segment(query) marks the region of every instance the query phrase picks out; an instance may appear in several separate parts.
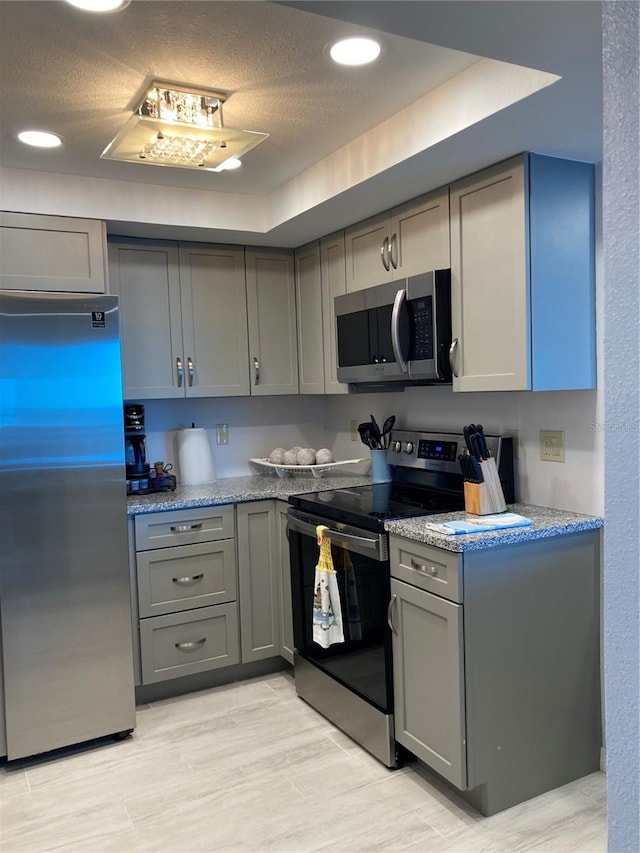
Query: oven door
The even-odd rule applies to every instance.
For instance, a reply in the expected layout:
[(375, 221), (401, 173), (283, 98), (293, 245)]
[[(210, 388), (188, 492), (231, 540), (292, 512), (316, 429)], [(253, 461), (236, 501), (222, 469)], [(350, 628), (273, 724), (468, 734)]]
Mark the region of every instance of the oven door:
[[(386, 534), (375, 533), (324, 519), (298, 510), (290, 509), (288, 513), (288, 532), (290, 548), (294, 635), (295, 648), (304, 659), (386, 714), (393, 712), (393, 694), (391, 632), (387, 624), (387, 612), (390, 600), (390, 575)], [(337, 578), (342, 614), (344, 642), (332, 644), (327, 650), (313, 641), (313, 606), (316, 566), (320, 557), (315, 528), (322, 523), (330, 529), (325, 535), (331, 539), (332, 559)]]

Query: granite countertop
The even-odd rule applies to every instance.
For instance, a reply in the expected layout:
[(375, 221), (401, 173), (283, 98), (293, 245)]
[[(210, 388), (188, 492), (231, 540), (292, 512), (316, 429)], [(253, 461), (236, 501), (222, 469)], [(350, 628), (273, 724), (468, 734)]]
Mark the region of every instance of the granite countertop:
[(335, 474), (317, 478), (297, 476), (282, 478), (272, 474), (258, 474), (235, 477), (221, 478), (209, 484), (196, 486), (178, 485), (175, 491), (162, 492), (144, 495), (130, 495), (127, 499), (128, 516), (154, 512), (195, 508), (266, 499), (274, 499), (287, 500), (290, 495), (324, 491), (332, 489), (370, 484), (371, 480), (368, 475), (356, 474)]
[(454, 552), (462, 552), (485, 549), (501, 545), (517, 543), (603, 527), (605, 521), (600, 517), (575, 513), (556, 509), (525, 504), (510, 504), (507, 510), (533, 520), (533, 525), (523, 527), (490, 531), (471, 534), (460, 534), (450, 535), (434, 532), (425, 527), (425, 522), (440, 522), (476, 518), (460, 511), (385, 522), (385, 529), (391, 533)]

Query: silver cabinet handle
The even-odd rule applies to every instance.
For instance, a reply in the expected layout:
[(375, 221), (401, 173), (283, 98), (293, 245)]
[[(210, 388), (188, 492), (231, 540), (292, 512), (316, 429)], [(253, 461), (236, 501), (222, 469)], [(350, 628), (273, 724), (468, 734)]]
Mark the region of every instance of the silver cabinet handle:
[(184, 586), (192, 585), (202, 580), (204, 576), (204, 572), (190, 577), (176, 577), (172, 578), (172, 582), (179, 585)]
[(201, 647), (206, 641), (206, 637), (201, 638), (201, 639), (194, 641), (183, 642), (174, 644), (176, 649), (183, 651), (194, 651)]
[(455, 357), (457, 353), (458, 342), (458, 338), (453, 338), (449, 351), (449, 362), (450, 366), (453, 376), (457, 378), (458, 374), (455, 368)]
[(191, 388), (193, 385), (194, 377), (195, 373), (193, 361), (191, 357), (187, 357), (187, 362), (188, 384)]
[(389, 254), (390, 262), (394, 269), (397, 269), (398, 264), (397, 249), (397, 235), (395, 232), (391, 237), (389, 245)]
[(393, 594), (389, 603), (387, 614), (387, 622), (390, 629), (396, 636), (398, 632), (393, 623), (393, 608), (397, 601), (397, 595)]
[(253, 359), (254, 363), (255, 375), (255, 385), (258, 385), (260, 381), (260, 366), (258, 358), (254, 356)]
[(410, 564), (412, 568), (422, 572), (427, 573), (427, 572), (434, 577), (438, 575), (438, 567), (435, 565), (428, 565), (419, 563), (413, 559), (411, 559)]
[(402, 373), (408, 373), (408, 365), (401, 352), (399, 326), (401, 309), (406, 297), (406, 289), (401, 289), (397, 291), (393, 306), (391, 322), (391, 338), (394, 355), (397, 363)]
[(183, 381), (183, 365), (181, 357), (176, 357), (176, 369), (177, 383), (178, 387), (182, 387)]
[(380, 247), (381, 259), (382, 263), (386, 271), (390, 271), (389, 258), (389, 239), (386, 235)]
[(188, 532), (197, 530), (202, 528), (202, 522), (198, 522), (196, 523), (171, 526), (170, 530), (173, 532), (180, 533)]

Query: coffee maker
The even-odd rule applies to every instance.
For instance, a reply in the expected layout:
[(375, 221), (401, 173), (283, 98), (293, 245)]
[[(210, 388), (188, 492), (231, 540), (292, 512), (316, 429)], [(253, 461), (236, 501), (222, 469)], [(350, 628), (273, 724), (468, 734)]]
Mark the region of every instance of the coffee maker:
[(147, 452), (146, 445), (144, 405), (137, 403), (124, 405), (125, 458), (126, 464), (126, 480), (132, 480), (148, 478), (150, 471), (150, 466), (147, 460)]

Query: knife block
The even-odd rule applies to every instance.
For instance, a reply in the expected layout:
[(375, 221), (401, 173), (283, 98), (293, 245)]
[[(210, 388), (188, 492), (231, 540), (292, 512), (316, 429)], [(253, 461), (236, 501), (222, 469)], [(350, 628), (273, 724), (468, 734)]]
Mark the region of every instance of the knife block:
[(476, 515), (484, 515), (505, 512), (507, 508), (494, 458), (489, 458), (480, 462), (480, 467), (485, 481), (480, 484), (464, 482), (465, 512)]

